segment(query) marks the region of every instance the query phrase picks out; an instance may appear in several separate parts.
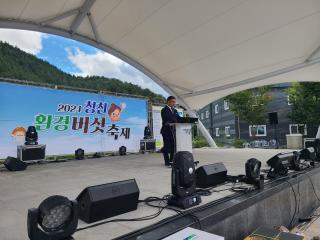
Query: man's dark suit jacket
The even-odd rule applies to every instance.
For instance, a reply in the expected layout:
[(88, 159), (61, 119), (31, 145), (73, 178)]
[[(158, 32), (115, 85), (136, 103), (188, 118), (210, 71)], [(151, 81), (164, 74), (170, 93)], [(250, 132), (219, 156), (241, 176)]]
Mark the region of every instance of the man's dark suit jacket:
[(180, 117), (176, 109), (172, 108), (172, 110), (167, 106), (166, 106), (161, 110), (162, 124), (161, 133), (164, 134), (169, 131), (170, 135), (171, 134), (171, 130), (169, 125), (170, 123), (174, 123), (178, 122)]

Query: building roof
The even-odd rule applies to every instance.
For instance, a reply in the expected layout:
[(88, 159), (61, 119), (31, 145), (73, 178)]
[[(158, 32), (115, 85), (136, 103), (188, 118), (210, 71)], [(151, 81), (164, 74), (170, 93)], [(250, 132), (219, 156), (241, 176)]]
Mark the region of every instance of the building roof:
[(240, 90), (263, 85), (296, 81), (319, 81), (320, 72), (319, 57), (320, 33), (320, 0), (267, 0), (263, 1), (249, 0), (110, 0), (6, 0), (1, 2), (0, 15), (0, 27), (39, 31), (64, 36), (90, 44), (117, 56), (145, 73), (170, 93), (179, 97), (181, 102), (192, 108), (199, 108), (218, 98)]

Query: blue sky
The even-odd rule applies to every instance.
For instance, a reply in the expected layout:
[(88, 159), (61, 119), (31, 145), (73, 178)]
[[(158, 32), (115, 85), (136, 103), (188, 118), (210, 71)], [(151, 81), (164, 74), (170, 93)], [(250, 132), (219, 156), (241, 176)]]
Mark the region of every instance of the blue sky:
[(69, 73), (81, 76), (94, 75), (117, 78), (123, 81), (134, 83), (144, 88), (148, 88), (153, 91), (167, 96), (167, 93), (156, 84), (149, 78), (138, 70), (119, 59), (105, 52), (85, 44), (69, 39), (53, 35), (21, 30), (4, 29), (0, 29), (0, 40), (5, 41), (12, 45), (17, 47), (42, 59), (47, 61), (63, 71)]
[(79, 48), (84, 52), (88, 54), (95, 54), (97, 51), (97, 49), (82, 43), (61, 37), (52, 35), (47, 35), (42, 41), (42, 48), (40, 52), (35, 55), (42, 59), (47, 61), (51, 64), (56, 66), (64, 72), (73, 73), (79, 72), (79, 69), (68, 59), (68, 55), (66, 49)]

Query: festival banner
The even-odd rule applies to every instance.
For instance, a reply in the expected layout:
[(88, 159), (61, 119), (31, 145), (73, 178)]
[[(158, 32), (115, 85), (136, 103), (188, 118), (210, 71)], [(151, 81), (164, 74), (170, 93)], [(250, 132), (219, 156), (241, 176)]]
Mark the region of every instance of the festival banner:
[(143, 137), (144, 128), (147, 124), (147, 101), (143, 99), (123, 97), (90, 93), (61, 90), (8, 83), (0, 83), (0, 158), (4, 158), (8, 156), (16, 156), (17, 149), (17, 145), (24, 144), (24, 137), (27, 126), (35, 125), (39, 136), (39, 144), (46, 144), (46, 155), (73, 154), (77, 148), (82, 148), (87, 152), (116, 151), (122, 146), (127, 146), (127, 151), (134, 152), (139, 152), (140, 141)]
[(163, 141), (161, 133), (160, 133), (162, 125), (161, 112), (162, 106), (152, 106), (152, 120), (153, 132), (153, 136), (156, 141), (156, 150), (159, 151), (163, 146)]

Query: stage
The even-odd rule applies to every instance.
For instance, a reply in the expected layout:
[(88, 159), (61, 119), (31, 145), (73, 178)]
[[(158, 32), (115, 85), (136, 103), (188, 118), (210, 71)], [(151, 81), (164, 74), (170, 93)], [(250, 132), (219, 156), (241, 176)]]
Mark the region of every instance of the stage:
[[(171, 192), (170, 185), (170, 179), (171, 169), (164, 167), (162, 154), (135, 154), (124, 156), (116, 156), (92, 159), (29, 166), (26, 171), (18, 172), (9, 172), (1, 169), (0, 176), (0, 206), (1, 210), (0, 225), (0, 239), (9, 240), (16, 240), (27, 239), (26, 220), (27, 208), (37, 207), (42, 200), (51, 195), (63, 195), (73, 199), (87, 186), (135, 178), (140, 189), (140, 199), (152, 196), (161, 197)], [(199, 217), (203, 223), (203, 228), (217, 234), (226, 232), (222, 225), (235, 226), (234, 220), (230, 220), (234, 212), (239, 212), (236, 217), (237, 221), (242, 221), (242, 217), (248, 219), (248, 213), (244, 214), (245, 209), (256, 202), (260, 202), (270, 195), (275, 194), (275, 198), (269, 198), (269, 203), (263, 203), (263, 211), (268, 207), (273, 208), (277, 205), (276, 199), (280, 201), (291, 195), (289, 184), (282, 183), (264, 191), (258, 196), (252, 196), (249, 202), (244, 199), (232, 199), (219, 209), (215, 208), (201, 213)], [(202, 165), (217, 162), (222, 162), (226, 165), (229, 175), (245, 174), (244, 166), (247, 159), (254, 157), (263, 162), (263, 168), (267, 168), (264, 162), (274, 155), (287, 150), (245, 149), (196, 149), (193, 156)], [(160, 216), (152, 220), (137, 222), (131, 222), (111, 223), (74, 233), (75, 240), (103, 240), (115, 238), (151, 225), (176, 214), (170, 210), (164, 210)], [(138, 210), (114, 218), (134, 218), (146, 216), (158, 211), (144, 204), (139, 204)], [(310, 205), (315, 203), (309, 180), (306, 176), (301, 175), (295, 178), (294, 181), (301, 181), (301, 195), (310, 197)], [(224, 191), (207, 196), (203, 196), (201, 206), (227, 196), (231, 196), (235, 193), (228, 191)], [(170, 231), (181, 228), (183, 224), (197, 226), (196, 222), (191, 217), (170, 223)], [(318, 169), (314, 169), (311, 174), (318, 189), (320, 176)], [(269, 224), (274, 224), (286, 219), (275, 215), (276, 211), (271, 211), (270, 219), (279, 219)], [(263, 212), (257, 210), (253, 217), (259, 217)], [(309, 208), (305, 205), (301, 212), (307, 212)], [(158, 231), (168, 231), (169, 228), (158, 228)], [(78, 227), (87, 226), (81, 220)], [(290, 219), (291, 210), (285, 214)], [(250, 222), (246, 219), (246, 226)], [(221, 218), (230, 218), (228, 220)]]

